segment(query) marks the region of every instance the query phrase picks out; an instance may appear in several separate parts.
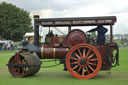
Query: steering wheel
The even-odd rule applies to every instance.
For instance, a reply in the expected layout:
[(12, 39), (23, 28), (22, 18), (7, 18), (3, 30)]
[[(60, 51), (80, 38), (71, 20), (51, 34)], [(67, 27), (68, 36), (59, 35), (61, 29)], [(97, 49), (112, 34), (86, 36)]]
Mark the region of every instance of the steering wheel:
[(87, 43), (92, 44), (96, 44), (96, 41), (91, 34), (91, 33), (88, 32), (86, 33), (87, 37)]

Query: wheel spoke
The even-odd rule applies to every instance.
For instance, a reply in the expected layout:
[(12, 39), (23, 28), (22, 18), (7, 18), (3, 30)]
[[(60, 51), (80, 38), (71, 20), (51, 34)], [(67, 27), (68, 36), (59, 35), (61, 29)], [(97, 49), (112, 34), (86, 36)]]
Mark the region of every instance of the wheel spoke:
[(20, 68), (16, 68), (17, 75), (21, 74), (20, 73)]
[(20, 53), (16, 52), (15, 57), (16, 64), (19, 64), (19, 54)]
[(75, 54), (77, 58), (81, 58), (80, 57), (78, 54), (74, 52), (74, 54)]
[(95, 58), (97, 59), (89, 59), (89, 61), (97, 61), (99, 59)]
[(25, 67), (22, 67), (22, 75), (24, 75)]
[(88, 64), (95, 66), (97, 66), (97, 64), (89, 62)]
[(85, 47), (83, 50), (83, 57), (85, 57)]
[[(22, 75), (24, 75), (26, 71), (26, 67), (22, 67)], [(27, 64), (26, 60), (23, 58), (21, 62), (23, 63), (21, 64)]]
[(85, 72), (83, 71), (85, 70), (83, 66), (82, 72), (82, 76), (84, 76)]
[(89, 65), (88, 66), (94, 73), (95, 70)]
[(85, 66), (87, 73), (90, 74), (90, 73), (87, 66)]
[(78, 59), (71, 56), (70, 59), (77, 60), (78, 60)]
[(82, 67), (81, 65), (77, 71), (77, 73), (79, 73)]
[(73, 62), (70, 64), (78, 64), (80, 62)]
[(88, 57), (89, 59), (92, 58), (95, 54), (94, 53), (92, 54)]
[(72, 68), (74, 70), (80, 65), (77, 65)]
[(88, 56), (91, 50), (89, 49), (86, 55), (87, 56)]
[(21, 64), (22, 61), (20, 56), (19, 55), (19, 60), (18, 64)]
[(82, 56), (82, 55), (80, 51), (80, 49), (78, 49), (78, 51), (80, 55), (81, 58)]

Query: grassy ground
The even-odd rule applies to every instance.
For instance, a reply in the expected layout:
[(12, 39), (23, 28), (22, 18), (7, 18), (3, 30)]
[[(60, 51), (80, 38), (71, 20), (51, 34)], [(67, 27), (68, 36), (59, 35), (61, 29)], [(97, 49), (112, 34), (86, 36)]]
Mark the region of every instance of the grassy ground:
[(111, 70), (111, 74), (107, 74), (105, 71), (101, 72), (100, 72), (92, 79), (84, 80), (80, 80), (73, 77), (69, 74), (69, 72), (62, 71), (63, 67), (63, 65), (60, 65), (56, 67), (48, 68), (41, 68), (39, 72), (35, 75), (30, 77), (22, 78), (15, 78), (10, 75), (7, 68), (6, 64), (8, 63), (8, 59), (15, 53), (13, 52), (0, 52), (0, 85), (128, 85), (128, 54), (128, 48), (120, 48), (120, 66), (116, 67)]

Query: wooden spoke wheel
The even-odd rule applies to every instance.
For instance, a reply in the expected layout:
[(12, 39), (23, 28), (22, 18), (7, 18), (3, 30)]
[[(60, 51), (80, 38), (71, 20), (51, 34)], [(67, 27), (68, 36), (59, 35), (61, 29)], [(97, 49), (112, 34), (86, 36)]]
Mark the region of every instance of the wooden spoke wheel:
[(101, 56), (99, 52), (96, 48), (91, 45), (87, 44), (79, 44), (74, 46), (69, 50), (69, 51), (66, 57), (66, 65), (68, 70), (72, 75), (73, 76), (76, 78), (81, 79), (88, 79), (94, 77), (99, 71), (101, 67), (102, 63), (102, 61)]

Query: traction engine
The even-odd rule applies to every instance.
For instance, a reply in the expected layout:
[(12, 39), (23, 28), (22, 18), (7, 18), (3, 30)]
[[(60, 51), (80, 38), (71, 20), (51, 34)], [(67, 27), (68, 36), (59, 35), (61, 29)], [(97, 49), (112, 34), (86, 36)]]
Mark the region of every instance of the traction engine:
[[(41, 64), (40, 59), (58, 59), (63, 61), (63, 64), (66, 64), (67, 69), (72, 76), (79, 79), (87, 79), (92, 78), (101, 70), (109, 70), (113, 67), (119, 65), (119, 60), (118, 45), (114, 42), (113, 41), (112, 31), (112, 27), (116, 21), (116, 17), (115, 16), (97, 17), (88, 17), (68, 18), (49, 18), (39, 19), (39, 16), (34, 16), (35, 20), (34, 21), (34, 42), (30, 44), (27, 40), (23, 40), (22, 43), (22, 49), (16, 52), (14, 56), (11, 57), (7, 65), (8, 65), (9, 72), (15, 77), (24, 77), (33, 75), (39, 71), (42, 63)], [(105, 25), (109, 25), (110, 27), (110, 40), (103, 45), (98, 45), (93, 41), (93, 37), (89, 37), (92, 35), (83, 32), (82, 30), (78, 29), (71, 29), (72, 26), (97, 26), (98, 24)], [(68, 27), (68, 34), (63, 36), (61, 36), (55, 35), (50, 29), (49, 32), (45, 38), (45, 42), (41, 44), (39, 37), (39, 25), (43, 27)], [(116, 53), (112, 52), (116, 51)]]

